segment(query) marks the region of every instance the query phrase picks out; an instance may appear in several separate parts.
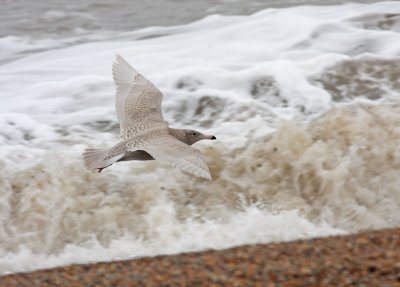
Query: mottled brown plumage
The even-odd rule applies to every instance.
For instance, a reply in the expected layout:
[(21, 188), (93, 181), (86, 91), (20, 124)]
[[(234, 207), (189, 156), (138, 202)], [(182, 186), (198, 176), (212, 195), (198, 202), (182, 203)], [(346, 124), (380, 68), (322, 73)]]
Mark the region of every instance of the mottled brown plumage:
[(201, 139), (217, 139), (212, 135), (207, 135), (194, 130), (169, 128), (165, 122), (161, 111), (162, 93), (149, 81), (135, 70), (118, 54), (113, 65), (113, 76), (116, 86), (116, 110), (120, 125), (122, 141), (109, 149), (88, 149), (83, 153), (84, 163), (88, 169), (101, 171), (116, 162), (136, 160), (142, 161), (155, 159), (178, 167), (184, 171), (199, 177), (211, 180), (211, 175), (199, 151), (190, 146)]

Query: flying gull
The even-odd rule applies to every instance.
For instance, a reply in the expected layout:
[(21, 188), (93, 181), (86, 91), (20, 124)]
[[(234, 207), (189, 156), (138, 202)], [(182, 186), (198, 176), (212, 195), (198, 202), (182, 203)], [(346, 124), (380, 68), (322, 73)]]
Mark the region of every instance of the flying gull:
[(163, 95), (160, 90), (142, 75), (135, 70), (122, 56), (117, 55), (112, 67), (113, 78), (116, 85), (116, 111), (120, 125), (121, 141), (113, 147), (105, 149), (86, 149), (83, 154), (84, 165), (87, 169), (101, 171), (116, 162), (135, 160), (155, 160), (173, 165), (190, 174), (206, 179), (211, 180), (210, 172), (199, 151), (190, 146), (196, 142), (203, 139), (215, 140), (216, 136), (204, 134), (195, 130), (170, 128), (164, 120), (161, 108)]

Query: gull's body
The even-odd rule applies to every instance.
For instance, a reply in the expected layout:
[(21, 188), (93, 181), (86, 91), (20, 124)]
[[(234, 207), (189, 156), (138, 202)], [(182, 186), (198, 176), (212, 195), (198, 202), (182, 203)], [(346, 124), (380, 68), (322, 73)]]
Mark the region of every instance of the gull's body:
[(199, 151), (189, 145), (203, 139), (216, 139), (211, 135), (206, 135), (194, 130), (176, 129), (168, 127), (163, 118), (161, 109), (162, 93), (149, 81), (132, 67), (118, 54), (113, 65), (113, 77), (117, 88), (116, 99), (116, 110), (120, 125), (122, 141), (108, 149), (88, 149), (83, 153), (84, 163), (88, 169), (100, 171), (118, 161), (139, 160), (156, 160), (174, 165), (187, 172), (196, 176), (212, 180), (209, 171)]

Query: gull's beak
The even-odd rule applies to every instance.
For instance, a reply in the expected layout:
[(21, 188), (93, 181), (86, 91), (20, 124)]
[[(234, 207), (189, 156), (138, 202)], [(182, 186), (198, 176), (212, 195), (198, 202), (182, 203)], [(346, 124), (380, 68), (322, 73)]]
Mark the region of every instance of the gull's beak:
[(204, 134), (203, 133), (201, 139), (215, 140), (216, 138), (214, 135)]

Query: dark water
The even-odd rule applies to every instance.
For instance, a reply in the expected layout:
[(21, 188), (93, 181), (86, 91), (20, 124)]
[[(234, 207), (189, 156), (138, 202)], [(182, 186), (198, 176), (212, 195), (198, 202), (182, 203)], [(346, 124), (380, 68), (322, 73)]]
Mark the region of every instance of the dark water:
[[(110, 31), (126, 31), (155, 25), (166, 26), (187, 23), (211, 14), (249, 14), (270, 7), (283, 7), (308, 4), (313, 5), (323, 5), (344, 3), (350, 1), (336, 0), (205, 0), (200, 1), (194, 0), (117, 0), (113, 1), (107, 0), (95, 0), (73, 1), (64, 0), (42, 1), (20, 0), (1, 0), (0, 19), (0, 37), (11, 36), (24, 36), (45, 38), (49, 37), (54, 38), (87, 35), (95, 32)], [(353, 2), (368, 3), (379, 1), (370, 0), (352, 1)]]

